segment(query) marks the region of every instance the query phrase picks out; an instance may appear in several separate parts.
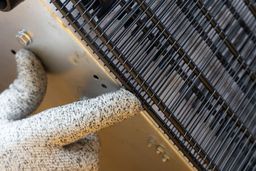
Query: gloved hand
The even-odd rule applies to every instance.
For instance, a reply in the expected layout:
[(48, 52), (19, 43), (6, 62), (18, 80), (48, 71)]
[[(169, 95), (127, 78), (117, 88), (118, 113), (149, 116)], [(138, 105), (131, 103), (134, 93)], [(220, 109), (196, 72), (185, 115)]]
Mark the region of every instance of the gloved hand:
[(124, 89), (87, 100), (83, 100), (47, 110), (35, 115), (28, 117), (28, 115), (36, 109), (42, 100), (46, 90), (47, 81), (46, 74), (39, 60), (30, 52), (26, 50), (21, 50), (16, 55), (18, 77), (9, 88), (0, 94), (0, 170), (73, 170), (77, 170), (94, 171), (98, 170), (98, 164), (99, 142), (95, 133), (99, 130), (114, 124), (132, 116), (142, 110), (141, 104), (134, 95)]

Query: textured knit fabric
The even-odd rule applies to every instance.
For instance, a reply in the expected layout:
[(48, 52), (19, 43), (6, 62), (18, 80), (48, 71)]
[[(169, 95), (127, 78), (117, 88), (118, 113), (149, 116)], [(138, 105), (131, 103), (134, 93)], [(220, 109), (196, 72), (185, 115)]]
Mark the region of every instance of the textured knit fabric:
[(17, 70), (17, 78), (9, 87), (9, 88), (0, 94), (0, 120), (15, 120), (20, 119), (34, 111), (40, 104), (45, 94), (47, 85), (47, 79), (46, 74), (42, 65), (38, 59), (30, 52), (26, 50), (21, 50), (16, 54)]
[(83, 100), (55, 108), (49, 109), (33, 116), (27, 116), (37, 108), (45, 94), (47, 81), (45, 72), (40, 62), (32, 53), (25, 50), (20, 50), (16, 55), (18, 71), (18, 77), (11, 86), (0, 95), (0, 170), (72, 170), (97, 171), (99, 167), (99, 142), (95, 132), (101, 129), (112, 125), (130, 117), (142, 110), (139, 100), (131, 93), (123, 89), (91, 99)]

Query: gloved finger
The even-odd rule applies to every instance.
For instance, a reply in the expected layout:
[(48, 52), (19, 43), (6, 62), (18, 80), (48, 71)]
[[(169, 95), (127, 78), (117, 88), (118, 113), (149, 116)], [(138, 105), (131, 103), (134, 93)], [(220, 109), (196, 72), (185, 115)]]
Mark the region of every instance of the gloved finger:
[(65, 146), (63, 146), (64, 149), (70, 151), (70, 152), (80, 154), (85, 151), (94, 153), (98, 153), (100, 149), (99, 137), (98, 137), (96, 133), (93, 133), (89, 134), (85, 137), (73, 143), (69, 144)]
[(27, 115), (31, 113), (38, 107), (44, 96), (46, 91), (47, 83), (47, 78), (46, 73), (40, 61), (36, 58), (34, 54), (27, 50), (23, 49), (16, 53), (15, 57), (17, 64), (17, 77), (14, 81), (9, 87), (9, 88), (0, 94), (0, 120), (15, 120), (23, 118)]
[(130, 117), (140, 112), (142, 109), (140, 101), (131, 93), (123, 89), (112, 93), (107, 94), (91, 99), (77, 102), (63, 106), (50, 109), (42, 112), (29, 118), (22, 120), (15, 124), (19, 126), (19, 131), (24, 131), (20, 134), (29, 134), (30, 138), (45, 144), (63, 146), (75, 142), (89, 134), (97, 131), (101, 129), (112, 125)]
[(89, 134), (89, 135), (82, 139), (76, 142), (71, 144), (64, 147), (63, 148), (64, 154), (70, 159), (72, 163), (71, 165), (73, 166), (77, 166), (76, 170), (77, 169), (80, 169), (94, 171), (98, 171), (99, 163), (99, 154), (100, 146), (98, 138), (96, 134)]

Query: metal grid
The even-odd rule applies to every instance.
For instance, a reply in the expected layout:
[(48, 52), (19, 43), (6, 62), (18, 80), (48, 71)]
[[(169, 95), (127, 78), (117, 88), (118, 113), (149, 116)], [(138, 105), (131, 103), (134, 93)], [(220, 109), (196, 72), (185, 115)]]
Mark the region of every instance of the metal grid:
[(116, 0), (106, 9), (96, 0), (53, 0), (52, 2), (74, 29), (87, 43), (123, 84), (128, 89), (136, 94), (141, 100), (147, 110), (159, 125), (194, 165), (201, 170), (256, 170), (256, 147), (255, 143), (256, 127), (256, 90), (256, 73), (256, 6), (254, 1), (246, 0), (242, 1), (238, 0), (231, 1), (225, 0), (195, 0), (191, 1), (179, 0), (174, 1), (166, 0)]

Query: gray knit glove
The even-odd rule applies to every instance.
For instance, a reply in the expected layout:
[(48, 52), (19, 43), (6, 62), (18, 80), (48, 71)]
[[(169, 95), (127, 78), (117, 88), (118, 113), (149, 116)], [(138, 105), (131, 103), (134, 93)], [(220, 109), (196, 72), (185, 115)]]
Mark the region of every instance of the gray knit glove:
[(99, 143), (97, 137), (94, 133), (101, 129), (114, 124), (132, 116), (142, 110), (141, 104), (134, 95), (127, 91), (122, 89), (116, 92), (107, 94), (88, 100), (83, 100), (70, 104), (50, 109), (29, 117), (28, 115), (36, 109), (42, 100), (46, 90), (47, 80), (46, 74), (39, 60), (30, 52), (26, 50), (21, 50), (16, 55), (18, 77), (9, 88), (0, 94), (0, 170), (12, 170), (16, 171), (21, 170), (77, 170), (94, 171), (98, 170), (98, 163)]

